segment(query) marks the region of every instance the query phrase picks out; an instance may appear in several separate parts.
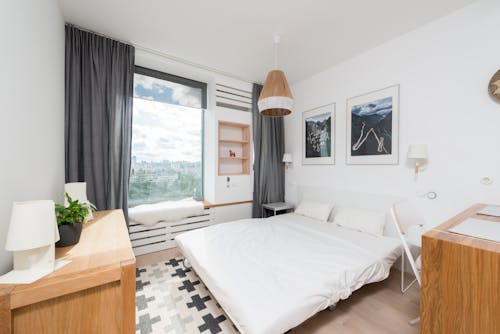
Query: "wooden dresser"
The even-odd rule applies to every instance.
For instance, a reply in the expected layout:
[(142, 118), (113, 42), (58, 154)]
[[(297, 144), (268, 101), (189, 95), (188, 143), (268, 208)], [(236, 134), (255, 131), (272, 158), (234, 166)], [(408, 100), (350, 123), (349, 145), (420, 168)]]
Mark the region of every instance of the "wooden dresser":
[(70, 263), (57, 271), (29, 285), (0, 285), (0, 333), (35, 333), (39, 334), (76, 333), (135, 333), (135, 260), (122, 210), (94, 212), (94, 219), (85, 225), (79, 243), (73, 246), (56, 249), (56, 259), (72, 260)]
[(500, 218), (496, 217), (478, 216), (476, 212), (486, 205), (477, 204), (441, 225), (424, 234), (422, 238), (422, 276), (421, 299), (421, 333), (452, 334), (496, 334), (500, 333), (500, 243), (448, 232), (448, 228), (455, 226), (468, 218), (477, 218), (490, 220), (500, 223)]

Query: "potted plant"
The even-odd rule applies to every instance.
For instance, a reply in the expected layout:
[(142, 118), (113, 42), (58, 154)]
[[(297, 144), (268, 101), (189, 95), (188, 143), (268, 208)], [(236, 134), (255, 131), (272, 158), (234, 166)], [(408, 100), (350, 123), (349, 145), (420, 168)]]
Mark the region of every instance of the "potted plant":
[(89, 203), (81, 203), (77, 200), (73, 200), (66, 192), (65, 194), (68, 204), (69, 205), (57, 204), (55, 206), (55, 210), (60, 239), (55, 245), (57, 247), (64, 247), (76, 244), (79, 240), (84, 222), (89, 213), (96, 210), (95, 206)]

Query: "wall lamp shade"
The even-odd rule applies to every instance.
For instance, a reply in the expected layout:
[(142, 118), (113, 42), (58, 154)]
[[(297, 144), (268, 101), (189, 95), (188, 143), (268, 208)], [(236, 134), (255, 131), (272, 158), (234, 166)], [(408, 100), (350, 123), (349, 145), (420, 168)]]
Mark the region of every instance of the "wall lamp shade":
[(10, 223), (5, 246), (6, 250), (13, 251), (13, 258), (14, 270), (0, 277), (0, 283), (15, 284), (26, 284), (31, 283), (48, 274), (55, 270), (55, 252), (54, 243), (59, 240), (59, 236), (56, 219), (54, 202), (50, 200), (43, 200), (41, 201), (15, 202), (13, 205)]
[(419, 167), (427, 162), (428, 158), (428, 152), (427, 145), (425, 144), (413, 144), (409, 146), (409, 147), (407, 158), (415, 164), (415, 174), (418, 174), (419, 170)]
[(280, 70), (271, 70), (268, 74), (266, 79), (258, 101), (258, 106), (260, 114), (264, 116), (273, 116), (277, 117), (284, 116), (291, 114), (293, 107), (293, 103), (294, 103), (290, 88), (284, 72)]
[(287, 163), (292, 163), (292, 154), (290, 153), (284, 153), (282, 162)]

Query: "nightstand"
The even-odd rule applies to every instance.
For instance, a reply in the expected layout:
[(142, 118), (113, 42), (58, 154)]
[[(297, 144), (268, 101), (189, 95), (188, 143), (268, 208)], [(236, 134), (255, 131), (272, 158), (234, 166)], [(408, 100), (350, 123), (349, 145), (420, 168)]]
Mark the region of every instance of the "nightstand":
[(292, 204), (283, 202), (274, 202), (276, 203), (272, 203), (262, 204), (263, 208), (274, 213), (272, 214), (275, 216), (279, 214), (286, 213), (290, 211), (293, 211), (294, 207)]

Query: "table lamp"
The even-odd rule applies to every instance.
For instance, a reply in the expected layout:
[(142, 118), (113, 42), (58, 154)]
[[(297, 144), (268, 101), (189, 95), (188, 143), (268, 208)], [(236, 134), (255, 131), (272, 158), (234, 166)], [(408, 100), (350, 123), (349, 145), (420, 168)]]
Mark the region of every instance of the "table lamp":
[(59, 235), (55, 213), (55, 206), (53, 201), (49, 200), (41, 200), (39, 201), (14, 202), (6, 242), (5, 249), (13, 252), (13, 263), (14, 269), (10, 272), (0, 277), (0, 283), (11, 284), (29, 284), (48, 274), (52, 273), (55, 269), (55, 252), (54, 243), (59, 240)]
[[(68, 194), (72, 199), (73, 200), (77, 200), (81, 203), (87, 203), (92, 204), (88, 201), (87, 197), (86, 186), (86, 182), (74, 182), (70, 183), (66, 183), (65, 186), (65, 193), (69, 193)], [(93, 219), (93, 215), (91, 210), (89, 210), (89, 214), (87, 215), (86, 219), (90, 220)], [(69, 205), (65, 196), (65, 206)]]

